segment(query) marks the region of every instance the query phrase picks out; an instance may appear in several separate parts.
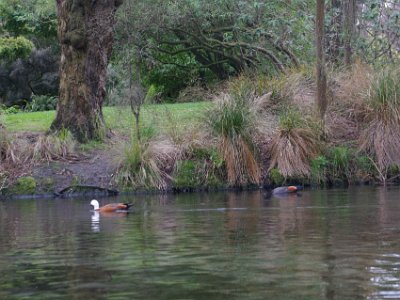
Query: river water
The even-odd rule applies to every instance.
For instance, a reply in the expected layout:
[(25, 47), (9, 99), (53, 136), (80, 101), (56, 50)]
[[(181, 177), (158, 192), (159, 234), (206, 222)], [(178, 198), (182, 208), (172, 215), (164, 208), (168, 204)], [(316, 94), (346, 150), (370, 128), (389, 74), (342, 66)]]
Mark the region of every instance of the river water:
[(244, 299), (400, 299), (400, 187), (386, 188), (359, 187), (345, 190), (313, 190), (285, 197), (265, 199), (260, 191), (255, 192), (138, 196), (99, 199), (102, 205), (112, 201), (127, 201), (135, 203), (135, 211), (127, 215), (98, 215), (90, 211), (89, 199), (58, 199), (6, 200), (0, 202), (0, 299)]

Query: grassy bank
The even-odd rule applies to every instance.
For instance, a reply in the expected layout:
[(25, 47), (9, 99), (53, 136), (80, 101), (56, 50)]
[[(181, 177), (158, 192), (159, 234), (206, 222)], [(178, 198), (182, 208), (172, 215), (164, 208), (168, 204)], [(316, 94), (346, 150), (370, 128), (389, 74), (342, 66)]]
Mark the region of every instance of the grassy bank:
[[(330, 72), (329, 105), (323, 122), (317, 117), (315, 101), (315, 81), (312, 74), (306, 69), (291, 70), (281, 77), (239, 77), (228, 82), (212, 102), (153, 105), (144, 106), (141, 115), (141, 140), (136, 139), (134, 127), (135, 123), (130, 109), (122, 107), (105, 107), (104, 114), (107, 125), (116, 134), (104, 144), (95, 144), (89, 147), (77, 146), (68, 132), (61, 132), (55, 136), (43, 136), (54, 117), (54, 111), (29, 113), (7, 114), (2, 116), (5, 129), (0, 145), (2, 163), (0, 167), (0, 189), (14, 191), (12, 185), (29, 182), (29, 189), (42, 190), (44, 185), (49, 190), (66, 185), (78, 187), (89, 184), (129, 191), (138, 190), (182, 190), (291, 184), (298, 183), (307, 185), (322, 186), (373, 183), (397, 183), (400, 177), (400, 78), (397, 71), (387, 70), (378, 72), (364, 65), (355, 65), (353, 69)], [(48, 177), (58, 178), (58, 182), (50, 183)], [(34, 137), (22, 133), (36, 133)]]

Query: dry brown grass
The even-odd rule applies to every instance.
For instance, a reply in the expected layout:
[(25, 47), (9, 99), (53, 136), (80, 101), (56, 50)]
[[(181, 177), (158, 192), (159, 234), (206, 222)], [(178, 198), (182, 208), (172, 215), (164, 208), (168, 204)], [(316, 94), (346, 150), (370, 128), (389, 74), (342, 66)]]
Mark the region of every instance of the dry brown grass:
[(31, 155), (30, 156), (31, 149), (29, 141), (25, 139), (18, 138), (14, 136), (13, 137), (7, 134), (6, 130), (0, 130), (0, 161), (4, 167), (5, 165), (9, 166), (16, 165), (14, 166), (25, 164), (29, 164)]
[(49, 135), (50, 136), (42, 136), (22, 134), (23, 135), (9, 135), (4, 129), (0, 129), (0, 184), (3, 188), (18, 177), (29, 174), (34, 166), (39, 163), (47, 162), (57, 160), (69, 160), (78, 158), (75, 148), (75, 143), (71, 136), (66, 135), (62, 137)]
[(381, 175), (381, 179), (385, 181), (388, 169), (392, 166), (400, 166), (400, 75), (400, 71), (393, 69), (387, 69), (376, 75), (369, 90), (367, 101), (367, 106), (365, 110), (365, 119), (367, 123), (360, 137), (360, 150), (366, 152), (369, 156), (374, 158), (376, 163), (375, 166)]
[(310, 176), (311, 168), (310, 164), (311, 160), (317, 156), (319, 152), (319, 147), (318, 133), (308, 123), (305, 119), (301, 118), (299, 114), (294, 111), (290, 111), (281, 117), (279, 130), (275, 134), (272, 140), (270, 151), (271, 153), (271, 159), (269, 171), (276, 167), (280, 173), (286, 178), (291, 177), (297, 177)]
[(333, 96), (330, 105), (330, 110), (340, 114), (351, 120), (360, 121), (364, 118), (366, 106), (366, 100), (371, 87), (372, 79), (373, 81), (374, 72), (368, 65), (358, 62), (356, 62), (351, 69), (341, 69), (330, 74), (331, 81), (329, 85), (330, 85), (333, 91)]
[(360, 149), (364, 151), (376, 159), (377, 166), (382, 174), (391, 166), (400, 166), (400, 122), (387, 122), (376, 118), (370, 122), (367, 128), (362, 133), (360, 137)]
[(329, 72), (329, 84), (331, 95), (327, 112), (325, 118), (325, 132), (329, 140), (334, 144), (340, 144), (345, 141), (356, 140), (360, 137), (361, 128), (364, 123), (366, 114), (369, 110), (367, 103), (368, 94), (370, 90), (374, 72), (369, 66), (357, 61), (350, 69), (341, 69)]
[(29, 142), (24, 139), (18, 139), (12, 136), (8, 135), (4, 128), (0, 128), (0, 193), (5, 188), (18, 177), (28, 173), (32, 165), (30, 158), (29, 151)]
[(282, 130), (273, 138), (271, 149), (271, 158), (270, 171), (275, 166), (284, 177), (309, 176), (311, 170), (310, 163), (311, 159), (317, 156), (318, 152), (318, 145), (317, 140), (314, 135), (309, 129), (295, 128), (289, 132)]
[(248, 144), (240, 137), (232, 138), (222, 137), (221, 142), (219, 146), (219, 150), (223, 157), (225, 162), (227, 173), (227, 178), (230, 185), (242, 185), (246, 184), (250, 182), (254, 184), (260, 184), (261, 175), (261, 171), (256, 160), (254, 156), (254, 150), (251, 150)]
[(359, 137), (360, 133), (360, 123), (352, 118), (350, 118), (342, 113), (332, 110), (328, 110), (328, 111), (325, 117), (325, 133), (329, 141), (334, 144), (341, 144), (344, 142), (352, 141), (356, 141)]
[(39, 136), (36, 142), (32, 145), (33, 150), (31, 154), (32, 161), (45, 161), (47, 162), (61, 160), (75, 160), (79, 159), (76, 148), (77, 144), (70, 133), (66, 132), (61, 135), (43, 135)]
[(161, 190), (165, 190), (168, 186), (168, 182), (171, 178), (166, 170), (174, 165), (174, 163), (178, 154), (178, 150), (174, 144), (169, 138), (163, 137), (158, 137), (158, 138), (140, 142), (141, 143), (133, 142), (124, 147), (124, 152), (120, 156), (120, 161), (117, 170), (117, 180), (121, 183), (128, 187), (135, 188), (155, 188)]
[(177, 103), (193, 102), (206, 101), (210, 101), (212, 98), (210, 91), (206, 90), (206, 89), (199, 85), (192, 85), (194, 86), (189, 86), (180, 91), (178, 96), (176, 100)]
[(267, 95), (263, 100), (256, 96), (253, 84), (245, 77), (239, 77), (228, 84), (228, 93), (220, 95), (215, 100), (215, 104), (211, 110), (207, 111), (205, 118), (205, 122), (209, 131), (217, 143), (216, 147), (223, 158), (229, 184), (233, 186), (252, 184), (260, 184), (261, 176), (261, 172), (256, 158), (258, 153), (255, 140), (258, 136), (257, 134), (261, 127), (263, 127), (262, 106), (269, 100)]

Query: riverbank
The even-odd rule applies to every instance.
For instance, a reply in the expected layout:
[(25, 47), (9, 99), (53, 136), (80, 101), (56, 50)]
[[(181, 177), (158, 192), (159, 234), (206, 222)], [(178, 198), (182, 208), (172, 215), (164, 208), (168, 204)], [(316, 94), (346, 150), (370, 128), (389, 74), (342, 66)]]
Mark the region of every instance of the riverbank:
[(0, 192), (4, 195), (52, 193), (58, 195), (90, 191), (96, 193), (150, 191), (179, 191), (273, 186), (291, 183), (319, 186), (398, 183), (400, 176), (400, 155), (398, 151), (400, 143), (400, 111), (396, 96), (400, 86), (397, 73), (376, 73), (365, 65), (355, 65), (353, 69), (331, 75), (328, 108), (323, 122), (316, 116), (315, 85), (312, 75), (304, 70), (295, 70), (279, 78), (261, 77), (239, 77), (229, 81), (221, 92), (215, 94), (213, 101), (173, 104), (155, 104), (143, 106), (140, 127), (140, 140), (136, 135), (134, 119), (128, 107), (105, 107), (104, 112), (105, 121), (108, 126), (108, 133), (102, 142), (92, 142), (88, 144), (77, 144), (68, 132), (62, 131), (55, 135), (44, 135), (54, 117), (54, 112), (19, 113), (2, 115), (1, 141)]

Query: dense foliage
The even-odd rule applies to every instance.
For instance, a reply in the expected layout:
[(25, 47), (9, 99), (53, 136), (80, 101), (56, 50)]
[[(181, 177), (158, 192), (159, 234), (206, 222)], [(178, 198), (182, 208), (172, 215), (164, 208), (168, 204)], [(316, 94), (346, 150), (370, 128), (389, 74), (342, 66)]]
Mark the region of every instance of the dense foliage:
[(27, 39), (23, 37), (19, 37), (15, 38), (0, 38), (0, 60), (9, 61), (13, 61), (19, 58), (27, 58), (31, 52), (33, 48), (33, 44)]
[[(314, 51), (315, 1), (305, 0), (279, 1), (259, 0), (255, 1), (225, 0), (200, 1), (196, 0), (167, 1), (160, 0), (125, 0), (117, 15), (118, 23), (113, 58), (110, 68), (112, 79), (108, 86), (109, 104), (120, 103), (126, 95), (120, 91), (127, 88), (129, 75), (126, 67), (129, 60), (135, 68), (133, 78), (146, 88), (151, 87), (157, 101), (174, 101), (185, 88), (195, 86), (207, 88), (213, 83), (244, 72), (261, 72), (265, 74), (274, 74), (294, 65), (314, 63)], [(339, 66), (349, 60), (359, 59), (374, 64), (384, 64), (399, 60), (399, 44), (400, 24), (398, 20), (400, 8), (399, 1), (373, 0), (357, 0), (345, 1), (334, 0), (326, 2), (325, 33), (327, 60)], [(50, 46), (55, 59), (58, 55), (58, 42), (56, 38), (57, 20), (54, 0), (0, 0), (0, 55), (3, 59), (7, 55), (11, 64), (29, 52), (29, 42), (24, 40), (24, 48), (19, 41), (18, 51), (11, 52), (3, 49), (13, 49), (17, 40), (28, 39), (37, 50)], [(21, 97), (29, 100), (32, 96), (25, 94), (12, 96), (18, 75), (3, 64), (0, 68), (1, 77), (13, 82), (10, 89), (0, 91), (2, 102), (9, 104), (21, 103)], [(350, 3), (354, 7), (352, 15), (348, 13)], [(56, 96), (57, 88), (52, 88), (50, 94)], [(27, 91), (28, 86), (18, 88)], [(42, 93), (35, 89), (34, 94)]]
[(0, 0), (0, 103), (10, 106), (15, 105), (24, 106), (31, 101), (33, 95), (57, 95), (58, 91), (58, 60), (59, 60), (57, 36), (57, 17), (55, 7), (55, 2), (51, 0), (34, 0), (30, 1), (16, 0)]
[[(126, 0), (120, 12), (120, 20), (127, 17), (126, 12), (131, 6), (135, 9), (129, 14), (131, 30), (135, 34), (128, 39), (124, 33), (126, 22), (121, 22), (117, 30), (118, 50), (128, 41), (133, 43), (138, 50), (140, 61), (142, 65), (143, 81), (148, 86), (154, 83), (165, 96), (175, 96), (183, 87), (197, 83), (203, 85), (215, 80), (225, 79), (245, 71), (254, 70), (270, 73), (282, 71), (287, 66), (299, 64), (299, 56), (309, 60), (312, 52), (313, 36), (308, 33), (312, 31), (312, 1), (294, 2), (290, 5), (282, 2), (260, 1), (217, 0), (204, 2), (198, 1), (138, 1)], [(114, 61), (118, 63), (120, 55), (116, 54)]]

